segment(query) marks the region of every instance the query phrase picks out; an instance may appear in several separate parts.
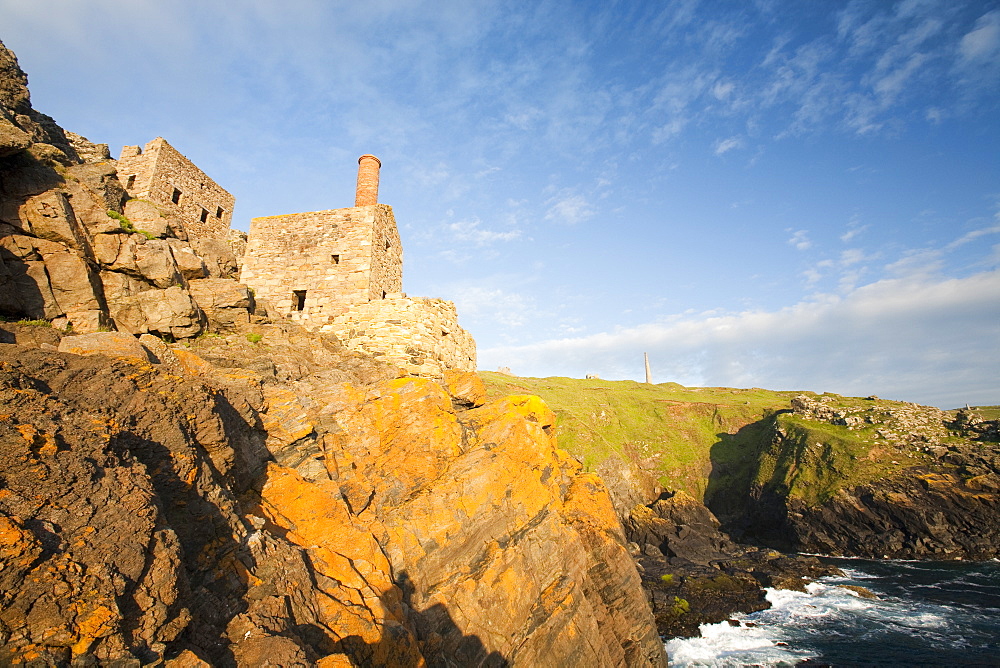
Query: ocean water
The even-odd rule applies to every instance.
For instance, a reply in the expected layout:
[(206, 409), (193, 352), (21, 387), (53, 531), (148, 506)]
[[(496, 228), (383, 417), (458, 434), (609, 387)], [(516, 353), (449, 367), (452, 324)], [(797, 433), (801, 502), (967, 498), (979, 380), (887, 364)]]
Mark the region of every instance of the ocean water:
[[(845, 577), (827, 577), (809, 585), (806, 593), (768, 589), (771, 609), (737, 617), (740, 626), (725, 623), (701, 626), (702, 638), (669, 640), (666, 645), (672, 666), (917, 666), (1000, 666), (1000, 562), (927, 562), (824, 559), (842, 568)], [(878, 596), (877, 600), (866, 599), (838, 585), (864, 586)]]

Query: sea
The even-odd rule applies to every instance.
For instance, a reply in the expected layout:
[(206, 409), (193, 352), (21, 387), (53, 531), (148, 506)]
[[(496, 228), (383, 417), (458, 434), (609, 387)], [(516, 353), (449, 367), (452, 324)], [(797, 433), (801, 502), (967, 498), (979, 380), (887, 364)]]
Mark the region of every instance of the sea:
[[(673, 639), (666, 643), (671, 666), (838, 666), (1000, 666), (1000, 562), (941, 562), (823, 558), (843, 569), (845, 576), (825, 577), (807, 586), (807, 593), (768, 589), (767, 597), (773, 606), (767, 610), (734, 617), (738, 625), (727, 622), (701, 626), (702, 638)], [(877, 596), (876, 600), (864, 598), (840, 585), (862, 586)]]

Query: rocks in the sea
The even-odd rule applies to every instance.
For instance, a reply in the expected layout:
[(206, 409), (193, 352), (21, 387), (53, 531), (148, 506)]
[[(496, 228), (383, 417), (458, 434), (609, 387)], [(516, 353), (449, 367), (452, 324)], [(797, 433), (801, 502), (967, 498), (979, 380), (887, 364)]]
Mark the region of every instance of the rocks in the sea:
[(870, 590), (862, 586), (845, 584), (839, 584), (838, 587), (852, 592), (861, 598), (868, 599), (878, 599), (878, 596)]
[(631, 552), (640, 565), (643, 584), (649, 595), (660, 633), (665, 637), (699, 635), (699, 625), (724, 621), (737, 612), (748, 613), (768, 608), (765, 587), (804, 591), (807, 583), (821, 576), (839, 573), (839, 569), (823, 564), (815, 558), (738, 545), (720, 530), (720, 524), (708, 508), (684, 492), (666, 494), (649, 506), (635, 506), (625, 524), (628, 539), (635, 547)]

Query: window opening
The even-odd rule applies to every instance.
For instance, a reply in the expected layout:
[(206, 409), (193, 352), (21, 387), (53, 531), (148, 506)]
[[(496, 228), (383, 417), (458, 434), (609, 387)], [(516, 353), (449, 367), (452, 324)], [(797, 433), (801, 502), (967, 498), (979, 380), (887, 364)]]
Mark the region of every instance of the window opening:
[(332, 264), (336, 264), (335, 265), (340, 263), (340, 255), (338, 254), (332, 254), (331, 256), (331, 260)]
[(386, 291), (382, 291), (382, 299), (386, 299), (387, 297), (387, 293)]
[(208, 210), (202, 208), (201, 213), (200, 220), (202, 223), (206, 223), (209, 214)]
[(126, 189), (129, 189), (133, 187), (135, 183), (136, 179), (136, 175), (129, 175), (127, 181), (126, 185)]
[(222, 207), (217, 207), (216, 217), (220, 219), (223, 217), (224, 211)]
[(306, 297), (306, 290), (297, 290), (293, 292), (294, 310), (299, 311), (305, 310), (304, 308)]
[(386, 240), (385, 243), (385, 248), (387, 251), (390, 247), (390, 243), (389, 240)]
[(181, 195), (181, 191), (174, 187), (171, 200), (175, 204), (179, 204), (180, 199)]

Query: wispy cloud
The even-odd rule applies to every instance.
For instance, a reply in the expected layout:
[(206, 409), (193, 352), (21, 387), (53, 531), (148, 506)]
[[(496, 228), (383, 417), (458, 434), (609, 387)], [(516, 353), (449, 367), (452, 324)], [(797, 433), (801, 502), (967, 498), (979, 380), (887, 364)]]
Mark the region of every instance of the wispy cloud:
[(973, 29), (963, 36), (959, 44), (959, 52), (962, 59), (965, 63), (975, 63), (997, 58), (1000, 53), (1000, 10), (994, 10), (985, 14), (978, 19)]
[(501, 232), (482, 228), (480, 220), (463, 220), (448, 224), (444, 227), (455, 241), (470, 243), (480, 247), (497, 242), (505, 242), (519, 239), (522, 234), (521, 229), (513, 229)]
[[(808, 236), (808, 230), (798, 230), (793, 232), (791, 237), (786, 242), (798, 250), (803, 251), (812, 247), (812, 243)], [(793, 230), (785, 230), (790, 232)]]
[(862, 225), (856, 217), (851, 219), (848, 223), (846, 232), (840, 236), (840, 240), (845, 243), (852, 241), (856, 237), (862, 234), (868, 229), (869, 225)]
[(714, 154), (718, 156), (722, 155), (729, 151), (743, 147), (743, 140), (739, 137), (731, 137), (726, 139), (716, 141), (714, 148)]
[(972, 230), (961, 237), (950, 243), (946, 247), (946, 249), (950, 250), (966, 244), (974, 240), (987, 235), (1000, 234), (1000, 223), (989, 227)]
[(544, 217), (547, 220), (572, 225), (577, 224), (593, 216), (595, 212), (592, 206), (585, 196), (568, 191), (562, 191), (556, 196), (549, 199), (546, 203), (549, 207)]

